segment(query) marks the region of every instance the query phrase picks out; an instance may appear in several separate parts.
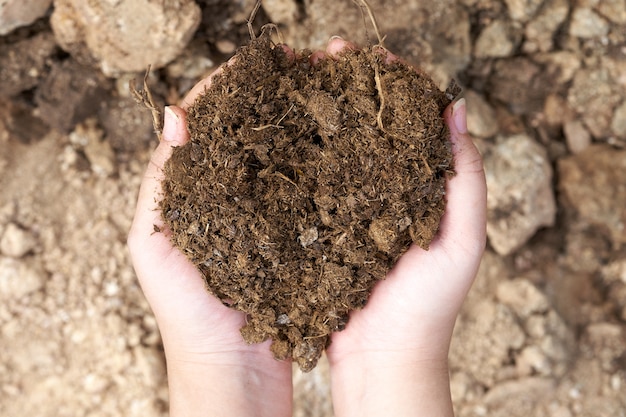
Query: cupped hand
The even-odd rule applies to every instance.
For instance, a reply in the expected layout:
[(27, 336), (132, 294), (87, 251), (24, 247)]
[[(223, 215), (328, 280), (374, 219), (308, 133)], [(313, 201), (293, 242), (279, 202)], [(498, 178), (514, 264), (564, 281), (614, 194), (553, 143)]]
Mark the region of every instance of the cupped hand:
[(201, 273), (180, 251), (172, 246), (168, 231), (164, 225), (158, 205), (160, 199), (164, 165), (171, 155), (173, 148), (185, 144), (189, 139), (185, 118), (187, 109), (198, 95), (210, 86), (212, 78), (219, 70), (197, 84), (182, 101), (181, 107), (169, 106), (165, 110), (162, 140), (152, 156), (141, 185), (135, 216), (128, 239), (131, 256), (140, 284), (158, 322), (166, 355), (170, 393), (170, 411), (172, 416), (185, 415), (290, 416), (292, 399), (291, 363), (275, 361), (269, 349), (269, 341), (261, 344), (249, 345), (244, 342), (239, 330), (245, 323), (245, 314), (226, 307), (215, 297), (208, 294)]
[(333, 335), (328, 355), (332, 362), (341, 362), (344, 358), (358, 354), (381, 352), (401, 353), (409, 355), (418, 355), (422, 358), (445, 359), (454, 324), (462, 303), (475, 278), (486, 242), (486, 188), (481, 157), (467, 133), (465, 126), (465, 100), (462, 99), (446, 109), (444, 116), (450, 130), (456, 175), (448, 179), (446, 187), (447, 204), (438, 233), (427, 251), (413, 244), (384, 279), (376, 285), (365, 307), (352, 313), (346, 329)]
[[(447, 357), (455, 320), (477, 273), (486, 242), (486, 185), (481, 156), (467, 132), (465, 99), (461, 99), (445, 110), (444, 117), (450, 131), (456, 175), (448, 179), (446, 187), (447, 204), (438, 233), (427, 251), (413, 244), (384, 279), (376, 285), (365, 307), (361, 310), (352, 312), (346, 328), (333, 334), (327, 354), (331, 367), (333, 395), (336, 415), (380, 415), (393, 410), (393, 415), (452, 415), (449, 387)], [(336, 51), (355, 46), (340, 40), (334, 40), (329, 47)], [(399, 59), (381, 47), (389, 62)]]

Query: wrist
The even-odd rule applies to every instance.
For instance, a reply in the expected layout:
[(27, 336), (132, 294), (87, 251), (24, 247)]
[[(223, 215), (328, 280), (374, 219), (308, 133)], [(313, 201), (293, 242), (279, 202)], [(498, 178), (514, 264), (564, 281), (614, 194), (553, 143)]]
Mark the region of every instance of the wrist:
[(167, 355), (170, 410), (171, 417), (184, 416), (222, 416), (226, 415), (249, 416), (291, 416), (292, 408), (292, 394), (291, 367), (290, 363), (277, 361), (268, 355), (263, 355), (257, 352), (229, 352), (198, 355)]
[(448, 363), (446, 357), (407, 358), (403, 353), (378, 353), (372, 352), (364, 355), (356, 355), (352, 358), (331, 365), (331, 380), (335, 413), (337, 417), (394, 415), (395, 416), (432, 416), (443, 417), (454, 416), (450, 394)]

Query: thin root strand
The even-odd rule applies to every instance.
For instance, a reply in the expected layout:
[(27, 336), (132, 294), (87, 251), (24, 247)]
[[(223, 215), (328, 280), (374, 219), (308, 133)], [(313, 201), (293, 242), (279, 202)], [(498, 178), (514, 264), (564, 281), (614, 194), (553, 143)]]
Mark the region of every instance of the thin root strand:
[(253, 9), (247, 22), (248, 32), (249, 30), (249, 35), (251, 40), (255, 40), (257, 36), (254, 32), (253, 26), (252, 26), (257, 14), (259, 9), (260, 9), (262, 2), (262, 0), (257, 0), (257, 1)]
[(136, 86), (136, 79), (129, 80), (129, 89), (132, 96), (138, 104), (144, 106), (151, 111), (154, 130), (160, 142), (162, 138), (163, 124), (163, 112), (156, 104), (147, 81), (150, 73), (151, 66), (148, 66), (143, 81), (143, 87), (141, 91), (137, 90)]

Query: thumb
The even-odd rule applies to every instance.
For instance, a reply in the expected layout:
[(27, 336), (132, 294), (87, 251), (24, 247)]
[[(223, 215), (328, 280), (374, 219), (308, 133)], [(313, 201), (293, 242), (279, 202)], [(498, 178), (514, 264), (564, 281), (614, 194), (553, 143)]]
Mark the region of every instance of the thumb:
[(153, 153), (147, 168), (140, 188), (135, 215), (129, 236), (129, 246), (132, 254), (134, 246), (142, 246), (150, 235), (154, 232), (155, 227), (162, 227), (162, 220), (158, 207), (161, 191), (161, 182), (164, 177), (163, 167), (172, 154), (173, 148), (184, 144), (190, 139), (185, 123), (186, 111), (176, 106), (167, 106), (164, 112), (164, 123), (161, 141)]
[(448, 179), (446, 192), (447, 198), (446, 210), (441, 224), (439, 237), (437, 242), (449, 248), (462, 248), (473, 254), (482, 254), (486, 244), (486, 208), (487, 190), (482, 158), (467, 130), (466, 111), (466, 100), (462, 98), (445, 110), (444, 116), (450, 132), (456, 175)]

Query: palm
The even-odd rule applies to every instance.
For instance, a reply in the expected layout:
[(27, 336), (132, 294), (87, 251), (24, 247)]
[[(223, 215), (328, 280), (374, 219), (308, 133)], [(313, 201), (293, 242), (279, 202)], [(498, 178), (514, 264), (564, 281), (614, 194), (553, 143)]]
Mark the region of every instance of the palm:
[[(176, 121), (164, 126), (164, 139), (153, 154), (141, 187), (136, 213), (129, 237), (129, 246), (139, 281), (157, 319), (167, 357), (168, 373), (183, 374), (201, 369), (220, 369), (227, 365), (231, 384), (241, 376), (256, 375), (260, 378), (254, 383), (258, 390), (269, 394), (275, 401), (264, 406), (269, 413), (260, 415), (283, 415), (290, 410), (292, 392), (291, 363), (274, 361), (267, 344), (249, 345), (244, 342), (238, 330), (246, 323), (244, 314), (226, 307), (216, 298), (207, 293), (202, 276), (195, 266), (177, 249), (173, 248), (158, 209), (158, 200), (160, 195), (164, 164), (171, 154), (173, 147), (182, 145), (189, 139), (184, 122), (185, 113), (183, 109), (174, 108)], [(195, 93), (202, 90), (194, 89)]]
[[(206, 350), (235, 351), (249, 348), (243, 342), (238, 329), (246, 322), (243, 313), (227, 308), (216, 298), (207, 294), (202, 278), (197, 268), (186, 259), (178, 250), (173, 248), (165, 233), (153, 233), (145, 240), (140, 254), (134, 257), (151, 256), (143, 262), (139, 259), (135, 262), (144, 293), (150, 302), (163, 334), (164, 341), (175, 341), (177, 350), (201, 354)], [(159, 224), (160, 219), (154, 218), (154, 224)]]
[[(469, 150), (456, 148), (455, 152), (456, 176), (449, 180), (447, 187), (448, 203), (439, 232), (427, 252), (414, 245), (403, 255), (384, 281), (377, 284), (363, 310), (353, 312), (346, 329), (333, 335), (328, 354), (331, 363), (340, 361), (348, 355), (418, 350), (423, 351), (426, 345), (433, 348), (433, 352), (447, 353), (447, 347), (458, 311), (476, 273), (485, 242), (484, 217), (485, 198), (484, 181), (480, 159), (464, 159), (463, 153)], [(452, 132), (451, 109), (446, 110), (446, 118)]]

